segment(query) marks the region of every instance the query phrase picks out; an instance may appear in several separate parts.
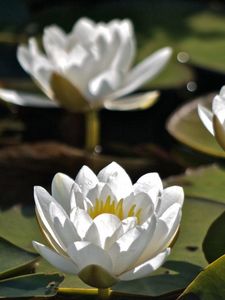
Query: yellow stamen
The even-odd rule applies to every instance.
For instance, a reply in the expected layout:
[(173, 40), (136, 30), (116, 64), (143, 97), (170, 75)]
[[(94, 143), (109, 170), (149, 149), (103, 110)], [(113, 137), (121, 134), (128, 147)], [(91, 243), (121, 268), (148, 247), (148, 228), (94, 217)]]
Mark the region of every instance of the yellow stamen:
[(130, 209), (128, 213), (128, 217), (130, 217), (134, 216), (135, 213), (134, 212), (136, 205), (135, 203)]
[(124, 199), (120, 199), (118, 203), (116, 200), (111, 200), (111, 196), (107, 196), (105, 203), (104, 200), (96, 199), (94, 206), (91, 208), (89, 208), (88, 212), (91, 218), (93, 219), (99, 215), (102, 214), (107, 213), (116, 215), (121, 221), (125, 218), (129, 217), (133, 217), (133, 216), (137, 218), (137, 223), (141, 224), (140, 223), (140, 218), (142, 209), (140, 208), (136, 211), (135, 212), (136, 206), (136, 204), (132, 205), (130, 209), (129, 210), (127, 215), (125, 215), (123, 205)]

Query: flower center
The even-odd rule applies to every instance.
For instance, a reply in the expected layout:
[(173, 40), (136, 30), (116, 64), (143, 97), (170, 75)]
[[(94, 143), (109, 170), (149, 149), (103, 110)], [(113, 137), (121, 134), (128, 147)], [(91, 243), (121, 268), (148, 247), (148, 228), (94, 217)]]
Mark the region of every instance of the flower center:
[(140, 224), (140, 217), (142, 209), (140, 207), (137, 211), (136, 206), (136, 204), (133, 204), (129, 209), (127, 213), (124, 212), (124, 208), (123, 205), (124, 199), (120, 199), (119, 202), (113, 200), (112, 201), (110, 196), (108, 196), (105, 202), (103, 200), (97, 199), (96, 198), (95, 204), (93, 207), (88, 209), (88, 213), (92, 219), (93, 219), (99, 215), (105, 213), (113, 214), (115, 215), (121, 220), (128, 217), (136, 217), (137, 219), (137, 223)]

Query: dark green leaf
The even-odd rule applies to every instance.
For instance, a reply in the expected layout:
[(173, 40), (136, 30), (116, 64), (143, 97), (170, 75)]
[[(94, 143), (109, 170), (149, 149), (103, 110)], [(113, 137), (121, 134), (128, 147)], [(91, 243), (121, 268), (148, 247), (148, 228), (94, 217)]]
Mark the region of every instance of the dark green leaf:
[(205, 238), (203, 242), (203, 251), (208, 262), (210, 263), (217, 259), (225, 253), (225, 212), (223, 212), (213, 223), (210, 227)]
[(11, 243), (0, 237), (0, 279), (6, 278), (15, 274), (17, 274), (21, 272), (28, 271), (32, 268), (34, 268), (34, 265), (37, 260), (39, 256), (33, 253), (29, 252), (26, 251), (20, 248), (19, 248)]
[(200, 273), (197, 277), (186, 289), (179, 299), (179, 300), (183, 299), (188, 300), (196, 299), (203, 300), (215, 300), (224, 299), (225, 291), (225, 255), (224, 255), (208, 266), (205, 270)]
[(64, 277), (58, 274), (32, 274), (30, 275), (20, 276), (5, 280), (0, 281), (0, 298), (14, 298), (21, 297), (19, 298), (32, 297), (48, 297), (53, 296), (57, 293), (57, 289), (59, 285), (62, 281)]

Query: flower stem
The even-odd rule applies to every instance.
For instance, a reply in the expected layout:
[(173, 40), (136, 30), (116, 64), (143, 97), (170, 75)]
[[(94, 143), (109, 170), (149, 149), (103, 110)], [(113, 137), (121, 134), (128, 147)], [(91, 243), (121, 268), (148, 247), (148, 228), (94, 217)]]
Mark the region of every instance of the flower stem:
[(98, 291), (98, 298), (102, 300), (106, 300), (110, 298), (110, 296), (111, 290), (108, 288), (99, 288)]
[(85, 149), (90, 152), (94, 152), (97, 145), (99, 145), (100, 139), (100, 128), (99, 115), (97, 110), (91, 109), (85, 113), (86, 137), (85, 135)]
[(98, 293), (98, 289), (93, 289), (95, 288), (90, 289), (80, 288), (58, 288), (58, 293), (66, 295), (97, 295)]

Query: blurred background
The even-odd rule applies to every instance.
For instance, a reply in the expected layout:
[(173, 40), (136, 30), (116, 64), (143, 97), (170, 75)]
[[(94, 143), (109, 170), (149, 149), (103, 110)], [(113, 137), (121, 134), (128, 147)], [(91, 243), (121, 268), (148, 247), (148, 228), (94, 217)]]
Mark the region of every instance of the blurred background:
[[(174, 138), (166, 131), (166, 123), (168, 118), (178, 107), (197, 97), (213, 92), (218, 91), (225, 82), (225, 1), (187, 0), (86, 0), (79, 1), (64, 0), (9, 0), (0, 2), (0, 86), (8, 88), (30, 91), (38, 90), (29, 77), (22, 69), (16, 59), (16, 51), (18, 44), (25, 43), (29, 37), (34, 36), (40, 39), (45, 26), (53, 24), (60, 25), (68, 33), (78, 18), (86, 16), (96, 21), (109, 21), (114, 18), (128, 18), (133, 21), (137, 42), (136, 64), (155, 50), (165, 46), (171, 46), (174, 50), (172, 59), (168, 65), (158, 77), (143, 87), (143, 90), (161, 90), (159, 101), (152, 107), (144, 111), (128, 112), (117, 112), (102, 110), (100, 114), (101, 122), (101, 150), (104, 155), (111, 155), (109, 160), (119, 157), (126, 158), (140, 158), (145, 160), (136, 162), (131, 169), (134, 173), (134, 179), (141, 172), (144, 166), (160, 172), (162, 177), (181, 172), (188, 166), (210, 161), (215, 161), (215, 157), (203, 156), (176, 142)], [(0, 172), (0, 179), (10, 172), (10, 165), (14, 161), (15, 175), (18, 179), (25, 170), (27, 175), (32, 170), (37, 178), (30, 181), (31, 186), (35, 180), (40, 182), (40, 176), (45, 185), (44, 177), (48, 178), (59, 169), (68, 173), (73, 173), (74, 163), (71, 164), (71, 156), (76, 162), (78, 156), (79, 164), (84, 162), (83, 156), (79, 151), (75, 154), (63, 146), (82, 148), (84, 140), (84, 127), (83, 116), (78, 114), (72, 114), (61, 109), (16, 107), (0, 102), (0, 168), (5, 171)], [(32, 143), (47, 143), (44, 149), (39, 144), (34, 147)], [(51, 171), (51, 175), (46, 170), (47, 166)], [(59, 161), (59, 157), (64, 159), (64, 163)], [(121, 162), (127, 164), (127, 160)]]

